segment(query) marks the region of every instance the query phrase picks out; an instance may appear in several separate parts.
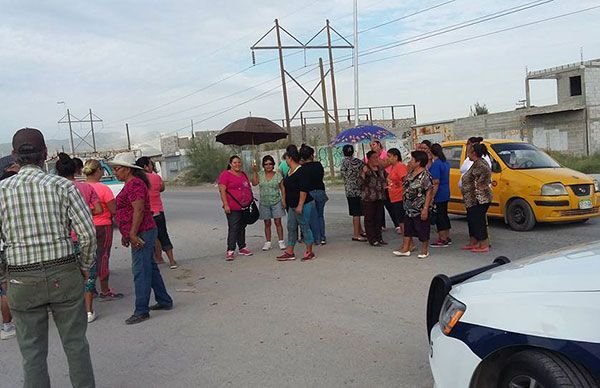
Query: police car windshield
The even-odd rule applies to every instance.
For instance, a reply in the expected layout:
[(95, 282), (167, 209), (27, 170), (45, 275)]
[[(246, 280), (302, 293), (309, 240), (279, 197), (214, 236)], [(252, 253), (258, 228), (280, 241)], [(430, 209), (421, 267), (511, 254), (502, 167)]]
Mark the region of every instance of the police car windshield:
[(544, 152), (531, 144), (523, 143), (502, 143), (500, 144), (493, 144), (492, 148), (507, 166), (512, 169), (528, 169), (551, 168), (557, 168), (561, 167), (557, 162)]

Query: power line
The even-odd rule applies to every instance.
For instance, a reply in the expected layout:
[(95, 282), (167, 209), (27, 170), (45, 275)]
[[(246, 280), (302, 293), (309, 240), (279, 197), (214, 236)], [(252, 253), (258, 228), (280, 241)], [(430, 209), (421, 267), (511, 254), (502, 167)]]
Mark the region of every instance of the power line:
[(496, 19), (516, 13), (536, 7), (552, 2), (553, 0), (539, 0), (495, 12), (490, 14), (453, 25), (432, 31), (409, 38), (375, 47), (366, 50), (362, 55), (372, 54), (392, 48), (437, 36), (485, 22)]
[[(402, 16), (398, 18), (390, 20), (380, 24), (367, 28), (363, 30), (359, 31), (359, 34), (367, 32), (375, 29), (380, 28), (399, 21), (406, 19), (411, 17), (443, 6), (452, 3), (457, 0), (450, 0), (426, 8), (407, 15)], [(350, 36), (346, 36), (347, 39)]]
[[(511, 27), (501, 29), (487, 33), (437, 45), (422, 49), (387, 57), (380, 58), (362, 63), (364, 65), (383, 61), (399, 57), (423, 52), (439, 48), (485, 37), (538, 24), (566, 17), (585, 12), (600, 8), (600, 5), (591, 7), (538, 20)], [(201, 121), (207, 121), (211, 119), (247, 103), (257, 99), (266, 97), (265, 93), (271, 92), (269, 90), (253, 99), (252, 98), (228, 108)], [(337, 71), (342, 72), (350, 69), (354, 66), (350, 65)], [(347, 59), (335, 61), (337, 63), (346, 61)], [(274, 90), (280, 86), (278, 86), (270, 90)], [(273, 95), (278, 94), (275, 92), (270, 94)], [(182, 128), (185, 129), (190, 126)]]
[(555, 16), (511, 27), (505, 28), (491, 32), (478, 35), (462, 39), (441, 44), (422, 49), (416, 50), (409, 52), (376, 59), (361, 63), (362, 65), (379, 62), (426, 51), (469, 41), (505, 32), (538, 24), (545, 22), (554, 20), (600, 8), (600, 5), (584, 9), (562, 14)]
[[(456, 24), (417, 35), (400, 41), (390, 43), (383, 45), (370, 48), (358, 55), (362, 57), (385, 51), (404, 45), (444, 34), (512, 14), (552, 2), (554, 0), (537, 0), (517, 6), (494, 12), (493, 13), (469, 20)], [(155, 108), (130, 117), (130, 118), (154, 111), (207, 89), (248, 70), (253, 66), (245, 68), (245, 69), (206, 86), (201, 89)], [(231, 94), (184, 110), (159, 117), (160, 118), (169, 117), (181, 113), (187, 112), (202, 106), (228, 98), (276, 80), (277, 78), (273, 79)], [(392, 23), (442, 6), (455, 1), (454, 0), (441, 3), (415, 12), (409, 15), (391, 20), (366, 29), (360, 32), (365, 32), (388, 25)], [(333, 62), (342, 62), (350, 59), (352, 56), (347, 56)], [(276, 58), (258, 64), (270, 63), (278, 59)], [(156, 120), (157, 118), (142, 121), (137, 124)], [(182, 120), (182, 118), (163, 123), (165, 124)], [(303, 51), (298, 51), (287, 55), (295, 55)]]
[[(108, 125), (129, 120), (153, 112), (177, 102), (195, 95), (230, 79), (246, 72), (255, 67), (274, 62), (278, 60), (278, 58), (272, 58), (245, 68), (235, 73), (229, 75), (182, 96), (169, 101), (149, 109), (130, 116), (125, 117), (115, 122), (110, 122)], [(412, 13), (386, 22), (379, 25), (373, 26), (365, 30), (359, 32), (361, 33), (373, 30), (390, 24), (428, 11), (456, 1), (457, 0), (450, 0)], [(317, 0), (287, 15), (290, 16), (316, 3), (321, 0)], [(301, 54), (304, 50), (298, 50), (284, 55), (285, 58)], [(169, 115), (161, 117), (168, 117)], [(338, 41), (339, 39), (333, 40)]]

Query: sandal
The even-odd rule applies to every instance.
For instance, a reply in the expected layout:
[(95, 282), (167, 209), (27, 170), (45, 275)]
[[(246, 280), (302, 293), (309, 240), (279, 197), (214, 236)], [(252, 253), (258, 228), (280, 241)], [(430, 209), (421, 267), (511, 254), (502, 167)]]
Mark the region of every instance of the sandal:
[(355, 241), (364, 242), (368, 240), (366, 238), (361, 236), (362, 237), (352, 237), (352, 241)]

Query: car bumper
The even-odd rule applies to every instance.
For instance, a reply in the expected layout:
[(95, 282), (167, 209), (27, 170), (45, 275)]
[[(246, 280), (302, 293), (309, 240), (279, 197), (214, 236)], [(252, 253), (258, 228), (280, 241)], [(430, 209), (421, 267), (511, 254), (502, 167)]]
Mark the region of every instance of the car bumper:
[(473, 375), (477, 367), (481, 361), (471, 350), (466, 344), (459, 340), (445, 335), (441, 331), (439, 325), (436, 324), (431, 331), (430, 348), (430, 355), (429, 360), (436, 388), (444, 388), (469, 387)]
[[(533, 208), (537, 221), (542, 222), (565, 222), (581, 220), (590, 218), (600, 216), (600, 198), (597, 194), (593, 196), (585, 198), (571, 196), (545, 197), (536, 197), (531, 205)], [(579, 204), (580, 200), (590, 200), (592, 204), (592, 208), (588, 209), (580, 209)]]

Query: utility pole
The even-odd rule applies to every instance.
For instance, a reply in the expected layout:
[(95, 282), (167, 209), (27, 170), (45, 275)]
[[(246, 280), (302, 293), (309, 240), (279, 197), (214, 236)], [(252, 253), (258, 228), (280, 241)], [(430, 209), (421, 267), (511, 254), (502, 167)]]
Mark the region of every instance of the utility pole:
[(324, 117), (325, 129), (327, 144), (328, 155), (330, 171), (332, 179), (335, 175), (333, 155), (330, 143), (331, 143), (331, 136), (329, 124), (329, 116), (327, 106), (327, 96), (325, 82), (325, 75), (323, 66), (323, 62), (322, 58), (319, 58), (319, 64), (321, 81), (321, 86), (323, 102)]
[(131, 146), (130, 135), (128, 123), (125, 124), (126, 129), (127, 141), (127, 148), (130, 152), (131, 150)]
[(358, 61), (358, 7), (357, 0), (354, 0), (353, 5), (353, 35), (354, 39), (353, 50), (353, 56), (354, 78), (354, 110), (355, 112), (354, 125), (357, 126), (359, 125), (359, 84)]
[[(302, 42), (280, 25), (276, 18), (275, 25), (256, 42), (251, 46), (253, 63), (255, 63), (254, 50), (277, 50), (279, 55), (279, 61), (283, 93), (285, 116), (285, 125), (290, 135), (290, 143), (291, 141), (291, 123), (298, 115), (306, 103), (311, 99), (321, 110), (325, 108), (312, 96), (323, 82), (325, 82), (325, 78), (321, 78), (316, 86), (310, 92), (291, 74), (285, 70), (284, 61), (283, 50), (329, 49), (330, 68), (325, 75), (328, 75), (332, 71), (333, 59), (332, 49), (346, 49), (353, 48), (352, 44), (340, 34), (328, 23), (309, 40), (305, 43)], [(287, 88), (287, 78), (295, 83), (307, 96), (305, 100), (291, 117), (290, 116)], [(258, 46), (271, 32), (275, 31), (277, 45)], [(325, 30), (328, 35), (328, 45), (311, 44), (311, 42), (321, 35)], [(282, 44), (282, 32), (290, 38), (294, 40), (297, 44), (289, 45)], [(332, 31), (339, 39), (345, 42), (341, 45), (332, 45), (331, 40)], [(336, 130), (338, 127), (337, 111), (336, 110), (333, 117), (328, 111), (324, 111), (330, 118), (336, 122)], [(334, 94), (335, 105), (337, 105), (337, 100)], [(335, 78), (332, 78), (332, 82), (335, 83)], [(331, 90), (336, 90), (334, 85)]]
[(194, 131), (194, 124), (193, 119), (189, 120), (191, 121), (191, 138), (193, 139), (195, 138)]
[(74, 143), (73, 134), (71, 118), (70, 111), (67, 107), (67, 113), (68, 121), (70, 136), (70, 144), (71, 156), (74, 156), (74, 148), (75, 150)]
[(92, 137), (93, 147), (94, 152), (97, 152), (95, 138), (93, 123), (94, 123), (92, 112), (92, 110), (90, 107), (89, 111), (90, 121), (91, 133)]
[[(94, 124), (95, 123), (104, 121), (102, 119), (92, 113), (91, 107), (89, 110), (89, 118), (87, 114), (84, 118), (80, 119), (71, 114), (70, 109), (67, 109), (67, 113), (57, 122), (60, 124), (68, 124), (70, 136), (70, 145), (71, 155), (75, 155), (77, 149), (82, 143), (86, 143), (95, 152), (97, 152), (95, 139)], [(74, 130), (72, 125), (73, 123), (90, 124), (90, 130), (83, 136)], [(79, 141), (76, 145), (74, 136), (79, 137)], [(87, 140), (90, 135), (92, 139), (91, 143)]]
[(286, 81), (285, 76), (285, 71), (283, 57), (283, 51), (281, 41), (281, 37), (280, 28), (279, 24), (278, 19), (275, 19), (277, 42), (280, 70), (284, 103), (285, 116), (286, 122), (286, 129), (290, 135), (291, 140), (291, 128), (289, 111), (289, 107), (287, 89)]
[(332, 47), (330, 22), (328, 18), (326, 21), (327, 38), (328, 46), (328, 53), (332, 91), (333, 107), (334, 111), (334, 115), (336, 130), (336, 136), (340, 131), (340, 125), (339, 121), (337, 100), (336, 85), (334, 71), (334, 65)]

